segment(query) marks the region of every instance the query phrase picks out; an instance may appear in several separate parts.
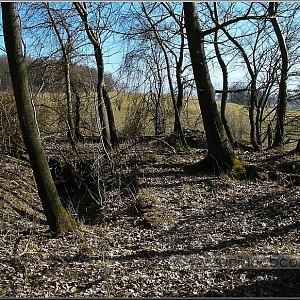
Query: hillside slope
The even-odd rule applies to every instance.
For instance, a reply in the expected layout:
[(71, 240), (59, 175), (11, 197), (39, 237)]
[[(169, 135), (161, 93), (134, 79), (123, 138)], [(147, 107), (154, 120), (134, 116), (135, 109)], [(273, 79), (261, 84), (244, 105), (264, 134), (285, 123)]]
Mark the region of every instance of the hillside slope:
[[(299, 270), (255, 268), (249, 270), (239, 269), (239, 265), (229, 266), (229, 260), (239, 255), (245, 257), (277, 255), (287, 258), (293, 257), (299, 260), (300, 187), (281, 169), (276, 180), (260, 181), (248, 180), (238, 181), (228, 177), (202, 173), (191, 175), (182, 171), (182, 166), (200, 159), (205, 153), (201, 150), (178, 151), (175, 155), (173, 150), (155, 142), (123, 146), (123, 154), (118, 154), (113, 158), (115, 177), (120, 181), (119, 190), (108, 189), (99, 212), (100, 217), (88, 225), (88, 232), (74, 232), (50, 239), (30, 167), (27, 162), (0, 153), (0, 234), (0, 270), (1, 274), (0, 297), (137, 297), (222, 296), (300, 296)], [(274, 153), (263, 152), (254, 156), (257, 163), (267, 168), (274, 166), (274, 154), (276, 158), (276, 164), (281, 164), (289, 157)], [(239, 153), (246, 160), (250, 159), (248, 153)], [(216, 263), (217, 259), (224, 259), (222, 267)]]

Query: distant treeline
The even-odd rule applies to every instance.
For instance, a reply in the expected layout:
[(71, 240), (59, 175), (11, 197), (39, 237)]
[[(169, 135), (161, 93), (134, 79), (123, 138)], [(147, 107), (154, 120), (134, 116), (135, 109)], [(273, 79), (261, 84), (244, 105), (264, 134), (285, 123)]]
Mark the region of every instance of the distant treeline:
[[(63, 62), (60, 60), (56, 60), (45, 58), (34, 59), (30, 57), (26, 57), (29, 85), (31, 91), (35, 92), (42, 89), (45, 92), (64, 92), (65, 88), (64, 84), (64, 77)], [(76, 85), (77, 90), (85, 92), (92, 91), (96, 91), (98, 80), (97, 69), (85, 65), (73, 64), (71, 67), (71, 78), (72, 84)], [(8, 61), (6, 55), (2, 55), (0, 58), (0, 91), (12, 91), (12, 84), (9, 70)], [(115, 84), (113, 77), (110, 73), (105, 73), (105, 83), (108, 89), (111, 89)]]

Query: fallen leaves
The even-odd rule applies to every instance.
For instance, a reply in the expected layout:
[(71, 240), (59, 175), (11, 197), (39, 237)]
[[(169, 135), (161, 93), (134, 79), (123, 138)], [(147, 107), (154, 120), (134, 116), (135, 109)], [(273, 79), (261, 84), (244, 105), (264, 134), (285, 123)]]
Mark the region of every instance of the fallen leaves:
[[(238, 265), (231, 268), (226, 264), (222, 270), (217, 264), (218, 260), (226, 261), (240, 255), (248, 256), (274, 254), (299, 257), (299, 200), (300, 190), (298, 186), (287, 186), (283, 175), (277, 180), (262, 181), (254, 180), (238, 181), (223, 175), (201, 173), (194, 175), (182, 172), (180, 166), (201, 159), (201, 154), (191, 151), (178, 154), (174, 163), (174, 153), (169, 149), (149, 143), (133, 147), (124, 156), (116, 158), (114, 169), (117, 175), (115, 180), (134, 174), (135, 178), (116, 184), (110, 179), (112, 188), (106, 190), (101, 213), (103, 217), (94, 219), (94, 224), (85, 225), (87, 230), (70, 233), (54, 239), (49, 238), (40, 202), (32, 181), (32, 173), (28, 164), (14, 158), (0, 155), (2, 167), (0, 171), (0, 276), (0, 297), (160, 297), (241, 296), (300, 296), (297, 276), (290, 270), (240, 269)], [(271, 158), (265, 154), (251, 155), (251, 159), (267, 168), (266, 160)], [(280, 287), (287, 287), (286, 275), (290, 283), (289, 288), (282, 293)], [(144, 220), (150, 222), (151, 226), (145, 226)], [(129, 185), (132, 179), (136, 185)], [(138, 165), (139, 173), (135, 171)]]

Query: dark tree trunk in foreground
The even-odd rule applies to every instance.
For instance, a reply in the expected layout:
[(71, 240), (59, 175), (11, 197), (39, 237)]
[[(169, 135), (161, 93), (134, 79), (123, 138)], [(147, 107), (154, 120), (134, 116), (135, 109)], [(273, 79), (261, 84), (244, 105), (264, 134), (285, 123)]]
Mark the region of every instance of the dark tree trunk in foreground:
[(277, 9), (277, 3), (271, 2), (269, 4), (269, 10), (270, 20), (274, 29), (278, 42), (280, 50), (281, 56), (281, 74), (279, 86), (279, 94), (277, 106), (277, 118), (275, 135), (272, 147), (275, 147), (284, 145), (285, 133), (285, 124), (284, 126), (285, 121), (287, 102), (287, 90), (288, 68), (288, 53), (286, 44), (280, 26), (276, 17)]
[(4, 37), (11, 76), (20, 124), (25, 145), (28, 152), (38, 190), (50, 230), (55, 233), (59, 233), (72, 230), (79, 225), (75, 222), (64, 208), (61, 202), (51, 175), (45, 154), (40, 140), (29, 92), (26, 66), (24, 57), (22, 51), (22, 41), (19, 17), (16, 3), (2, 2), (1, 6), (2, 8), (3, 27)]
[(214, 89), (212, 85), (205, 54), (204, 45), (204, 37), (200, 26), (196, 4), (192, 2), (184, 2), (183, 4), (185, 16), (185, 23), (189, 50), (193, 69), (194, 77), (196, 83), (198, 98), (202, 115), (204, 127), (206, 133), (208, 148), (208, 154), (205, 159), (205, 162), (212, 164), (215, 169), (222, 171), (227, 170), (231, 170), (234, 164), (235, 157), (234, 152), (228, 140), (220, 117), (215, 99)]

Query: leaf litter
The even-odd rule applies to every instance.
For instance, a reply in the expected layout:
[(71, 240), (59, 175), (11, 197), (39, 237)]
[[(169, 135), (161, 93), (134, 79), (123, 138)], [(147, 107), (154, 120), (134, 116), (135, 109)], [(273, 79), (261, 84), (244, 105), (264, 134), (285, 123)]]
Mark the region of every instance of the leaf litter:
[[(299, 269), (258, 267), (243, 268), (232, 259), (236, 257), (248, 257), (273, 255), (299, 260), (299, 203), (300, 187), (291, 180), (292, 173), (282, 171), (284, 163), (298, 159), (280, 151), (253, 153), (238, 152), (239, 157), (245, 161), (259, 165), (270, 172), (269, 180), (237, 180), (225, 175), (200, 172), (192, 175), (181, 170), (184, 165), (195, 162), (204, 157), (204, 151), (193, 149), (179, 151), (175, 154), (171, 149), (156, 142), (147, 142), (128, 147), (111, 157), (108, 163), (100, 163), (104, 154), (98, 155), (95, 145), (83, 145), (80, 154), (90, 159), (92, 153), (95, 175), (102, 206), (90, 210), (81, 194), (79, 200), (68, 192), (69, 200), (65, 204), (73, 216), (86, 224), (87, 231), (75, 231), (52, 239), (48, 233), (48, 229), (29, 163), (0, 153), (1, 166), (0, 173), (0, 276), (0, 297), (133, 297), (270, 296), (300, 296)], [(52, 156), (54, 152), (49, 147), (47, 154)], [(82, 204), (84, 209), (79, 210)]]

